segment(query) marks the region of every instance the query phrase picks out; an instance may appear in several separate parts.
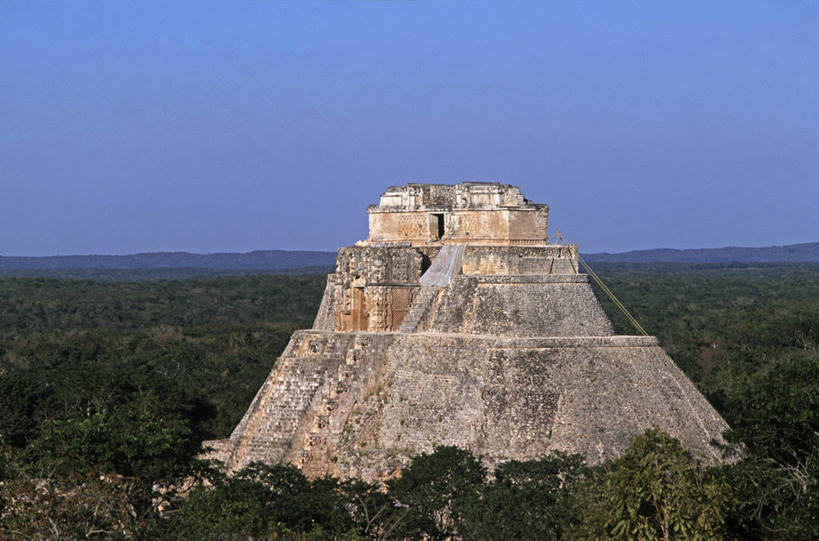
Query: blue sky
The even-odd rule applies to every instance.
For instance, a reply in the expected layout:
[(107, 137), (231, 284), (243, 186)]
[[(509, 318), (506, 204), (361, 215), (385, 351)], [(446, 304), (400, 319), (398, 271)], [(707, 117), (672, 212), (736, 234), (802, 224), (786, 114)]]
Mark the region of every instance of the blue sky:
[(424, 181), (498, 180), (520, 186), (530, 200), (550, 204), (550, 227), (587, 252), (667, 247), (757, 246), (819, 241), (819, 3), (815, 1), (658, 2), (376, 1), (152, 2), (148, 1), (50, 2), (0, 0), (0, 255), (41, 255), (181, 250), (197, 252), (296, 249), (334, 250), (366, 236), (366, 209), (390, 185)]

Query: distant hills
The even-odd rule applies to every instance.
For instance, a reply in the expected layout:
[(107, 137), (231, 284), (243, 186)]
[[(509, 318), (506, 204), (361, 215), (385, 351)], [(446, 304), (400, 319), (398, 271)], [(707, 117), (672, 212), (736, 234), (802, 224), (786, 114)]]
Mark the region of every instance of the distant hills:
[(640, 250), (618, 253), (605, 253), (582, 254), (583, 258), (588, 262), (613, 263), (689, 263), (770, 262), (803, 262), (819, 263), (819, 242), (754, 248), (740, 247), (732, 247), (705, 249), (662, 249)]
[[(296, 274), (330, 272), (335, 264), (336, 252), (269, 250), (244, 253), (223, 253), (197, 254), (185, 252), (161, 252), (126, 255), (80, 255), (37, 257), (0, 256), (0, 276), (63, 277), (98, 280), (137, 280), (180, 279), (198, 276), (214, 277), (228, 275), (285, 273)], [(619, 253), (599, 253), (583, 254), (584, 259), (591, 263), (782, 263), (819, 263), (819, 242), (757, 248), (733, 247), (709, 249), (663, 249), (641, 250)]]
[(334, 267), (336, 252), (269, 250), (244, 253), (223, 253), (197, 254), (185, 252), (160, 252), (125, 255), (79, 255), (35, 257), (0, 256), (0, 271), (9, 270), (99, 269), (150, 269), (193, 268), (215, 270), (237, 270), (241, 271), (260, 270), (272, 271), (279, 270), (290, 270), (308, 267)]

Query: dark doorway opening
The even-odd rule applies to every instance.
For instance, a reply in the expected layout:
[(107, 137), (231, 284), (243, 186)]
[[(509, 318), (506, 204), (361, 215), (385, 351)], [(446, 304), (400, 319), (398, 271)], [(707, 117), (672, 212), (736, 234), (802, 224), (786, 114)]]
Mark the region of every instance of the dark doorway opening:
[(437, 234), (435, 239), (440, 239), (444, 237), (445, 231), (445, 214), (432, 214), (433, 224), (433, 231)]
[(427, 269), (431, 266), (431, 260), (429, 256), (427, 255), (422, 255), (421, 266), (421, 274), (425, 273)]

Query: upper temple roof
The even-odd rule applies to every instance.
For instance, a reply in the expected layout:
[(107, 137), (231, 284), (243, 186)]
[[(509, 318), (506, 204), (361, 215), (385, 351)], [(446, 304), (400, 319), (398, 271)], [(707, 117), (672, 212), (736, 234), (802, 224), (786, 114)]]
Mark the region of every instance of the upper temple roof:
[(545, 204), (535, 204), (523, 197), (519, 188), (511, 185), (492, 182), (463, 182), (455, 185), (411, 183), (401, 186), (390, 187), (381, 195), (379, 204), (368, 207), (369, 221), (369, 236), (362, 244), (407, 243), (414, 245), (445, 244), (545, 244), (548, 208)]
[(397, 212), (417, 210), (493, 209), (510, 208), (534, 210), (546, 206), (533, 204), (522, 196), (519, 187), (495, 182), (462, 182), (454, 185), (442, 184), (410, 183), (405, 185), (389, 187), (381, 196), (379, 205), (373, 205), (368, 208), (368, 212)]

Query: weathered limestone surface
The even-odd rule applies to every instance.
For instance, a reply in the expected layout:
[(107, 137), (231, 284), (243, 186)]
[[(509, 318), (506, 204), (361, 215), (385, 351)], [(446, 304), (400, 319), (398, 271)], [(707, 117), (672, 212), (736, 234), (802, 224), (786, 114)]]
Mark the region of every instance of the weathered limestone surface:
[[(324, 296), (312, 330), (297, 331), (230, 438), (210, 443), (213, 455), (235, 470), (253, 461), (294, 463), (310, 476), (329, 474), (373, 480), (391, 477), (415, 455), (442, 443), (472, 450), (491, 466), (503, 460), (535, 458), (555, 449), (583, 455), (592, 464), (620, 455), (634, 436), (651, 427), (662, 429), (708, 460), (719, 459), (710, 444), (728, 427), (652, 337), (617, 336), (590, 288), (587, 276), (578, 273), (577, 246), (546, 244), (546, 207), (525, 201), (517, 188), (502, 184), (465, 183), (453, 186), (412, 184), (388, 189), (378, 206), (370, 207), (370, 238), (354, 247), (340, 248), (335, 272), (329, 275)], [(461, 267), (446, 286), (420, 286), (418, 281), (444, 246), (467, 237), (480, 239), (458, 250)], [(410, 229), (388, 228), (386, 224), (411, 223)], [(420, 230), (409, 242), (406, 231)]]
[(618, 455), (635, 435), (650, 427), (659, 428), (680, 439), (685, 446), (712, 459), (717, 456), (709, 444), (727, 425), (651, 337), (614, 336), (542, 338), (500, 338), (486, 335), (375, 333), (342, 334), (323, 331), (299, 331), (292, 340), (299, 345), (283, 356), (230, 440), (234, 451), (227, 464), (236, 469), (254, 460), (294, 462), (310, 475), (328, 474), (379, 480), (396, 473), (413, 455), (431, 451), (436, 444), (458, 445), (481, 455), (490, 466), (502, 460), (533, 458), (552, 450), (580, 453), (592, 464)]
[(577, 274), (577, 249), (575, 245), (548, 245), (543, 244), (535, 246), (479, 246), (467, 245), (464, 255), (462, 273), (466, 275), (533, 275), (556, 274)]
[(441, 291), (422, 324), (424, 329), (433, 332), (446, 332), (511, 336), (588, 336), (613, 334), (611, 324), (596, 299), (585, 275), (543, 276), (541, 281), (514, 280), (529, 277), (461, 276), (454, 280), (450, 287)]

